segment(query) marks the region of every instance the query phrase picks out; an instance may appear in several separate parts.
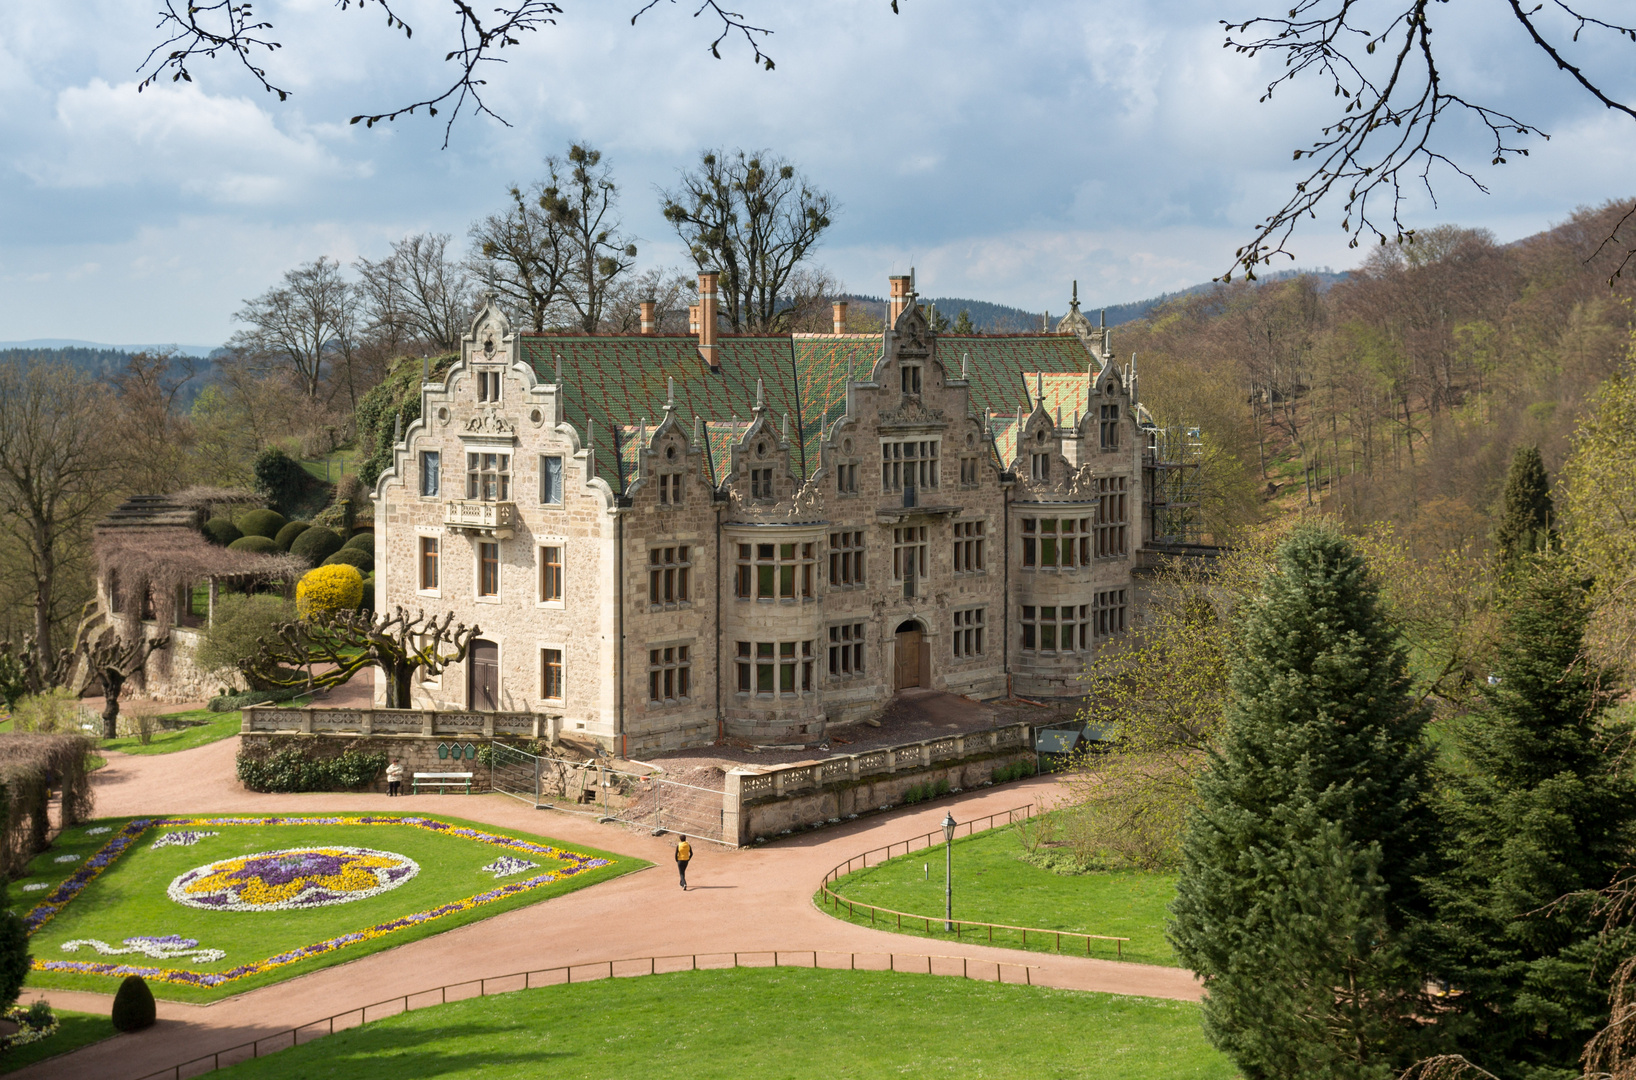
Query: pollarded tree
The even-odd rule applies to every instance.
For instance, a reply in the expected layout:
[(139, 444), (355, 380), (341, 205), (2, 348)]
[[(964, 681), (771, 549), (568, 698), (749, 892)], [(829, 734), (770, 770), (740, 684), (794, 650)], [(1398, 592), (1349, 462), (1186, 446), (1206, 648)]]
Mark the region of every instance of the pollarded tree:
[(1387, 1078), (1409, 1058), (1421, 981), (1400, 942), (1423, 903), (1418, 884), (1429, 825), (1425, 799), (1429, 754), (1422, 738), (1426, 712), (1412, 700), (1404, 655), (1359, 554), (1341, 534), (1319, 526), (1302, 526), (1282, 544), (1260, 595), (1240, 608), (1232, 650), (1224, 734), (1198, 784), (1199, 807), (1189, 823), (1170, 936), (1181, 957), (1205, 982), (1204, 1030), (1250, 1080)]
[(1499, 682), (1486, 688), (1479, 709), (1452, 733), (1460, 764), (1440, 784), (1447, 839), (1444, 869), (1427, 883), (1436, 908), (1425, 929), (1430, 970), (1458, 990), (1440, 1007), (1455, 1048), (1502, 1077), (1574, 1077), (1586, 1040), (1608, 1015), (1609, 973), (1629, 946), (1629, 933), (1604, 934), (1592, 916), (1598, 896), (1625, 863), (1636, 831), (1636, 788), (1628, 762), (1631, 728), (1606, 713), (1617, 692), (1609, 673), (1588, 662), (1583, 647), (1589, 604), (1572, 566), (1560, 555), (1527, 558), (1512, 581), (1495, 667)]
[(1500, 567), (1508, 569), (1514, 568), (1524, 556), (1555, 546), (1554, 510), (1549, 481), (1537, 444), (1517, 447), (1513, 457), (1502, 494), (1500, 517), (1495, 530), (1495, 541)]

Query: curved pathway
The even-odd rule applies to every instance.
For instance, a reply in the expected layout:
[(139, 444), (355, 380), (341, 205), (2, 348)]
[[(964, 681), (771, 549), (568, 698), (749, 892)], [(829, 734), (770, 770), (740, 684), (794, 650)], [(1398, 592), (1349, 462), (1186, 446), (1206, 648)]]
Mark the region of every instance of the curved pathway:
[[(189, 751), (149, 756), (109, 754), (109, 765), (96, 773), (97, 815), (352, 812), (414, 812), (447, 814), (649, 859), (654, 868), (209, 1005), (159, 1002), (160, 1025), (15, 1072), (18, 1079), (127, 1080), (224, 1048), (384, 998), (452, 982), (574, 963), (681, 953), (796, 951), (938, 954), (1033, 965), (1036, 985), (1185, 1000), (1199, 998), (1199, 984), (1186, 970), (902, 937), (833, 919), (811, 902), (825, 872), (861, 851), (935, 830), (945, 811), (963, 820), (1005, 810), (1050, 794), (1055, 783), (1044, 777), (967, 794), (918, 810), (902, 809), (739, 851), (698, 843), (687, 893), (680, 892), (672, 872), (670, 840), (579, 815), (539, 810), (505, 796), (335, 794), (269, 795), (246, 792), (233, 777), (237, 737)], [(58, 1007), (107, 1013), (111, 995), (29, 990), (23, 1001), (45, 995)]]

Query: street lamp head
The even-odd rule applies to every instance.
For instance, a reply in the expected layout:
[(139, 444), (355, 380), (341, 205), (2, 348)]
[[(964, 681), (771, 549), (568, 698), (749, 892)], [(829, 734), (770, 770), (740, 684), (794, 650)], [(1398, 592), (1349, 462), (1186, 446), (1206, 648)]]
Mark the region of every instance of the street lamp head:
[(946, 813), (945, 817), (941, 824), (946, 842), (952, 843), (954, 832), (957, 824), (951, 813)]

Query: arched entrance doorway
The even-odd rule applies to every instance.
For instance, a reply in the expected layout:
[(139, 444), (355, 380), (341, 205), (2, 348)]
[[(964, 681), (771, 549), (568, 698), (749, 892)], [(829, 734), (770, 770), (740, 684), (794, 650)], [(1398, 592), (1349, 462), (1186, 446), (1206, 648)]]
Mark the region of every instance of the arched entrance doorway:
[(468, 653), (468, 708), (475, 711), (498, 711), (498, 688), (499, 678), (498, 645), (491, 641), (479, 638), (471, 641)]
[(894, 691), (925, 685), (927, 674), (923, 657), (924, 635), (922, 626), (918, 621), (910, 619), (903, 622), (897, 627), (895, 635), (895, 656)]

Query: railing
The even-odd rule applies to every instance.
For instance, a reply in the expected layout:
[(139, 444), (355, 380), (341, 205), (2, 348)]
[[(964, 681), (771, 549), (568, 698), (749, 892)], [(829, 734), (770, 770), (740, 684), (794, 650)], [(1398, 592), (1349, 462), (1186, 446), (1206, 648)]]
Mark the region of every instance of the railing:
[(820, 788), (829, 783), (853, 781), (873, 776), (929, 767), (937, 764), (1032, 747), (1031, 724), (1014, 724), (1003, 727), (956, 736), (944, 736), (896, 746), (829, 758), (817, 764), (776, 766), (755, 774), (740, 774), (736, 777), (741, 798), (747, 802), (787, 795)]
[[(368, 1023), (370, 1010), (381, 1010), (375, 1020), (450, 1002), (449, 991), (477, 986), (477, 993), (455, 996), (454, 1001), (488, 996), (487, 983), (521, 980), (521, 984), (494, 991), (494, 995), (575, 982), (575, 972), (581, 972), (579, 982), (691, 971), (773, 967), (796, 967), (830, 970), (890, 971), (919, 974), (919, 962), (925, 961), (925, 973), (954, 977), (953, 964), (959, 963), (958, 977), (976, 980), (1032, 985), (1032, 965), (931, 954), (866, 953), (819, 950), (749, 950), (730, 952), (682, 954), (572, 964), (463, 981), (387, 998), (205, 1055), (147, 1075), (139, 1080), (181, 1080), (260, 1057), (265, 1043), (274, 1043), (265, 1052), (272, 1053)], [(887, 959), (887, 967), (858, 967), (858, 957)], [(811, 963), (780, 964), (781, 956), (810, 956)], [(847, 958), (847, 966), (819, 964), (819, 957)], [(915, 970), (896, 968), (897, 958), (915, 962)], [(1005, 978), (1006, 970), (1022, 972), (1023, 980)], [(948, 961), (944, 971), (935, 970), (934, 961)], [(990, 965), (995, 970), (992, 981), (982, 975)], [(745, 962), (757, 958), (771, 957), (771, 963)], [(355, 1024), (336, 1023), (357, 1016)], [(700, 963), (701, 958), (730, 962)], [(676, 962), (660, 970), (660, 961)], [(980, 966), (977, 974), (972, 973), (973, 964)], [(550, 981), (542, 981), (548, 976), (561, 976)], [(399, 1006), (390, 1012), (383, 1011), (390, 1006)]]
[(493, 535), (502, 538), (509, 537), (513, 531), (517, 517), (514, 503), (477, 500), (450, 500), (445, 503), (444, 523), (447, 527)]
[(418, 710), (307, 708), (286, 708), (267, 706), (253, 706), (243, 709), (243, 732), (276, 732), (375, 734), (406, 734), (486, 738), (505, 734), (536, 738), (551, 735), (551, 718), (543, 714), (525, 713)]
[[(904, 919), (923, 921), (925, 932), (930, 933), (932, 921), (953, 924), (956, 939), (962, 938), (965, 928), (988, 931), (988, 941), (992, 943), (994, 930), (1021, 931), (1024, 949), (1030, 933), (1055, 938), (1056, 949), (1060, 954), (1063, 937), (1085, 939), (1085, 956), (1091, 956), (1091, 940), (1110, 941), (1116, 945), (1116, 959), (1122, 960), (1122, 945), (1132, 939), (1123, 937), (1017, 926), (904, 912), (852, 900), (829, 888), (832, 883), (853, 872), (853, 864), (861, 861), (860, 869), (868, 869), (869, 857), (885, 851), (886, 857), (876, 861), (877, 866), (893, 858), (892, 851), (901, 846), (903, 857), (913, 851), (931, 846), (944, 835), (941, 829), (917, 837), (872, 849), (851, 858), (826, 872), (819, 896), (825, 904), (833, 904), (838, 917), (839, 906), (848, 906), (849, 917), (855, 917), (858, 909), (868, 910), (871, 925), (875, 925), (877, 914), (896, 918), (897, 928), (901, 931)], [(955, 836), (963, 826), (966, 836), (995, 827), (993, 822), (1004, 815), (1007, 825), (1016, 822), (1018, 813), (1024, 821), (1035, 814), (1035, 807), (1031, 804), (955, 825)], [(985, 822), (981, 829), (977, 828), (977, 822)]]

